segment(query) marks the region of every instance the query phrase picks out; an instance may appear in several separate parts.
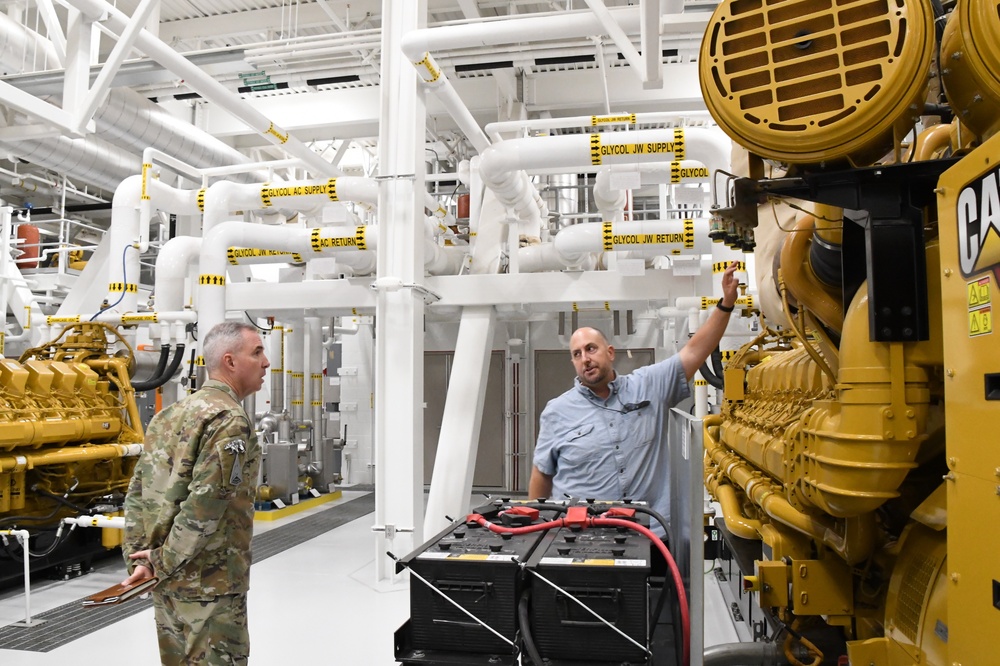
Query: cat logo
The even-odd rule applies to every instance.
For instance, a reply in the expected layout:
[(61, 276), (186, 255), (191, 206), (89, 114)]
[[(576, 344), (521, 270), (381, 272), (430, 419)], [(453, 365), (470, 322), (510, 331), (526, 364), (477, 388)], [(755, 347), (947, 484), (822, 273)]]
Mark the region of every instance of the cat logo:
[(995, 169), (978, 180), (967, 185), (959, 194), (957, 206), (959, 261), (962, 274), (967, 277), (987, 270), (1000, 268), (1000, 186), (998, 186), (998, 176), (1000, 169)]

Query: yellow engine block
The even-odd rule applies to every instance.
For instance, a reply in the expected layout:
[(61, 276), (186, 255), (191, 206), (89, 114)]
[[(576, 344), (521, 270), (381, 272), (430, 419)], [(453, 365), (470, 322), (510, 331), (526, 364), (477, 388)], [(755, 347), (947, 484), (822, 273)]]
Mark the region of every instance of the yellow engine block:
[(130, 356), (110, 356), (108, 335), (117, 336), (114, 330), (102, 324), (76, 324), (56, 340), (26, 352), (19, 361), (0, 359), (0, 526), (21, 523), (33, 526), (47, 525), (72, 512), (70, 505), (85, 507), (95, 499), (126, 490), (136, 458), (141, 451), (142, 431), (129, 376)]

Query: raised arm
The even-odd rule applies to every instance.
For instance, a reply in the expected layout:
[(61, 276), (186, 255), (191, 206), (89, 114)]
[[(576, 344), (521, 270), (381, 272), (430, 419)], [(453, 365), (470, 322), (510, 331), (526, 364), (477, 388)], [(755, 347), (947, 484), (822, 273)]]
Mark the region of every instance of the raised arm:
[[(731, 313), (715, 307), (706, 322), (700, 326), (698, 330), (684, 346), (679, 353), (686, 377), (689, 381), (718, 345), (726, 330)], [(738, 282), (734, 274), (738, 266), (737, 262), (731, 262), (723, 274), (722, 279), (723, 296), (720, 303), (725, 307), (730, 309), (734, 306), (737, 296)]]

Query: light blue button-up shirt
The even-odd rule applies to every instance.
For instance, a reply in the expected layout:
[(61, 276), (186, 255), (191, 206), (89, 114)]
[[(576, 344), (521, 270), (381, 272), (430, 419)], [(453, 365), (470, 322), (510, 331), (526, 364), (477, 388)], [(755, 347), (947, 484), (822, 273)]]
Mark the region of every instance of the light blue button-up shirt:
[[(647, 502), (651, 508), (667, 517), (669, 506), (668, 470), (669, 458), (666, 446), (668, 410), (691, 393), (680, 358), (676, 355), (664, 361), (640, 368), (629, 374), (619, 375), (609, 384), (610, 394), (604, 401), (576, 379), (574, 387), (548, 403), (541, 415), (539, 434), (534, 454), (534, 464), (540, 472), (553, 477), (552, 499), (562, 499), (566, 495), (576, 498), (603, 500), (633, 499)], [(650, 528), (662, 537), (663, 530), (654, 519)], [(649, 406), (635, 409), (642, 401), (649, 401)]]

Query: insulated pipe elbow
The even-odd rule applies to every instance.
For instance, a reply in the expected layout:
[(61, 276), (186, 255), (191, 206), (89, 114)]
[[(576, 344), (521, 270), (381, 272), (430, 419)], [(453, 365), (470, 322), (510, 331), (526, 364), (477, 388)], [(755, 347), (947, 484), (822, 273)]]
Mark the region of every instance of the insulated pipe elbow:
[(177, 236), (167, 241), (160, 249), (155, 262), (155, 274), (154, 291), (157, 311), (172, 312), (179, 311), (183, 309), (184, 286), (190, 269), (197, 261), (202, 244), (202, 238), (189, 236)]
[(133, 381), (132, 384), (133, 388), (137, 390), (146, 390), (135, 388), (140, 384), (144, 384), (159, 377), (165, 371), (169, 357), (170, 347), (167, 343), (161, 346), (160, 355), (156, 366), (149, 380), (146, 380), (138, 382)]

